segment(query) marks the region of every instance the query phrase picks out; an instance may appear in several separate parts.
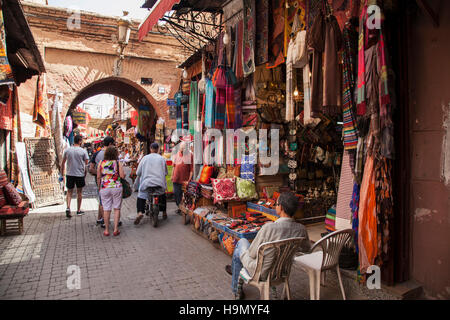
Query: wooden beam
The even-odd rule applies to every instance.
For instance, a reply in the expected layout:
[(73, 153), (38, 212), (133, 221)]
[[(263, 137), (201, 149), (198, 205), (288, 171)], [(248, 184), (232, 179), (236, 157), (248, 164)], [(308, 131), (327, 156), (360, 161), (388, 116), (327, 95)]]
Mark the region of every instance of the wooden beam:
[(422, 10), (432, 21), (434, 27), (437, 28), (439, 27), (439, 18), (438, 16), (430, 6), (427, 1), (428, 0), (416, 0), (416, 1), (418, 5)]

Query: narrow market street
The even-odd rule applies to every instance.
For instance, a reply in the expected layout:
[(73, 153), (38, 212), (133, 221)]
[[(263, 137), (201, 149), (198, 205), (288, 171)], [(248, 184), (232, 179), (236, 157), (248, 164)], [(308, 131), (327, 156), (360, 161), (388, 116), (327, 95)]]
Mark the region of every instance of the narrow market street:
[[(182, 299), (221, 300), (233, 298), (230, 289), (231, 277), (224, 271), (224, 265), (231, 263), (231, 258), (191, 231), (191, 225), (183, 225), (181, 217), (175, 213), (175, 202), (168, 203), (168, 219), (161, 222), (156, 229), (151, 226), (148, 218), (143, 219), (139, 226), (134, 226), (136, 194), (125, 200), (122, 209), (122, 221), (121, 234), (117, 237), (104, 237), (100, 226), (95, 226), (97, 201), (95, 197), (95, 183), (92, 176), (88, 175), (88, 185), (84, 191), (83, 209), (87, 213), (83, 216), (75, 216), (76, 201), (72, 200), (72, 219), (66, 219), (63, 205), (33, 210), (25, 220), (25, 229), (22, 235), (14, 235), (0, 238), (0, 299)], [(307, 274), (293, 267), (290, 283), (293, 299), (309, 300), (309, 284)], [(78, 265), (81, 270), (81, 290), (68, 290), (67, 285), (68, 274), (67, 269), (72, 265)], [(322, 287), (321, 299), (342, 299), (334, 276), (330, 275), (328, 287)], [(250, 286), (245, 286), (246, 299), (254, 300), (259, 298), (259, 290)], [(347, 289), (348, 299), (368, 299)], [(281, 286), (278, 290), (281, 297)]]

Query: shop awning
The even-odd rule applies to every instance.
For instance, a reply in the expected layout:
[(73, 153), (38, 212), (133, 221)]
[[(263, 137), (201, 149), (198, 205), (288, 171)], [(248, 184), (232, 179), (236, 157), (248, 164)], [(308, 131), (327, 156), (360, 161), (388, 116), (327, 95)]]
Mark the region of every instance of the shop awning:
[(142, 41), (147, 34), (148, 34), (155, 24), (157, 24), (158, 20), (163, 17), (165, 13), (171, 10), (174, 5), (180, 2), (180, 0), (158, 0), (153, 4), (152, 8), (143, 23), (139, 27), (139, 41)]
[(90, 120), (88, 125), (89, 127), (97, 129), (101, 131), (106, 131), (108, 126), (112, 124), (113, 120), (112, 118), (108, 119), (92, 119)]

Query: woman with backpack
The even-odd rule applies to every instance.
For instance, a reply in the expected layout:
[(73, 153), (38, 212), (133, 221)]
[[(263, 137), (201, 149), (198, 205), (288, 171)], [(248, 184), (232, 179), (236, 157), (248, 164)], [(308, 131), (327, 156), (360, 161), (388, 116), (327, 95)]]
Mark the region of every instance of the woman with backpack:
[(99, 187), (99, 191), (104, 212), (104, 219), (105, 227), (104, 236), (109, 236), (109, 220), (112, 209), (114, 211), (114, 236), (119, 235), (118, 224), (119, 224), (122, 199), (123, 188), (121, 180), (125, 178), (125, 175), (122, 164), (118, 160), (118, 152), (117, 148), (113, 146), (109, 146), (105, 151), (104, 156), (104, 160), (99, 163), (97, 170), (97, 183)]

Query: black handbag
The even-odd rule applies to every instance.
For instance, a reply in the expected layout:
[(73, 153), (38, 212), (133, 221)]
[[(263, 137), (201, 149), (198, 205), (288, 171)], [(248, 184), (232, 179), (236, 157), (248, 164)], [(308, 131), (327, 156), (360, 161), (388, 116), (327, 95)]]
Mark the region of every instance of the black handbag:
[[(123, 190), (122, 197), (124, 199), (125, 199), (131, 196), (132, 192), (131, 186), (130, 186), (129, 182), (125, 179), (120, 178), (120, 174), (119, 177), (119, 179), (122, 185)], [(117, 164), (117, 167), (119, 171), (119, 164), (116, 160)]]

